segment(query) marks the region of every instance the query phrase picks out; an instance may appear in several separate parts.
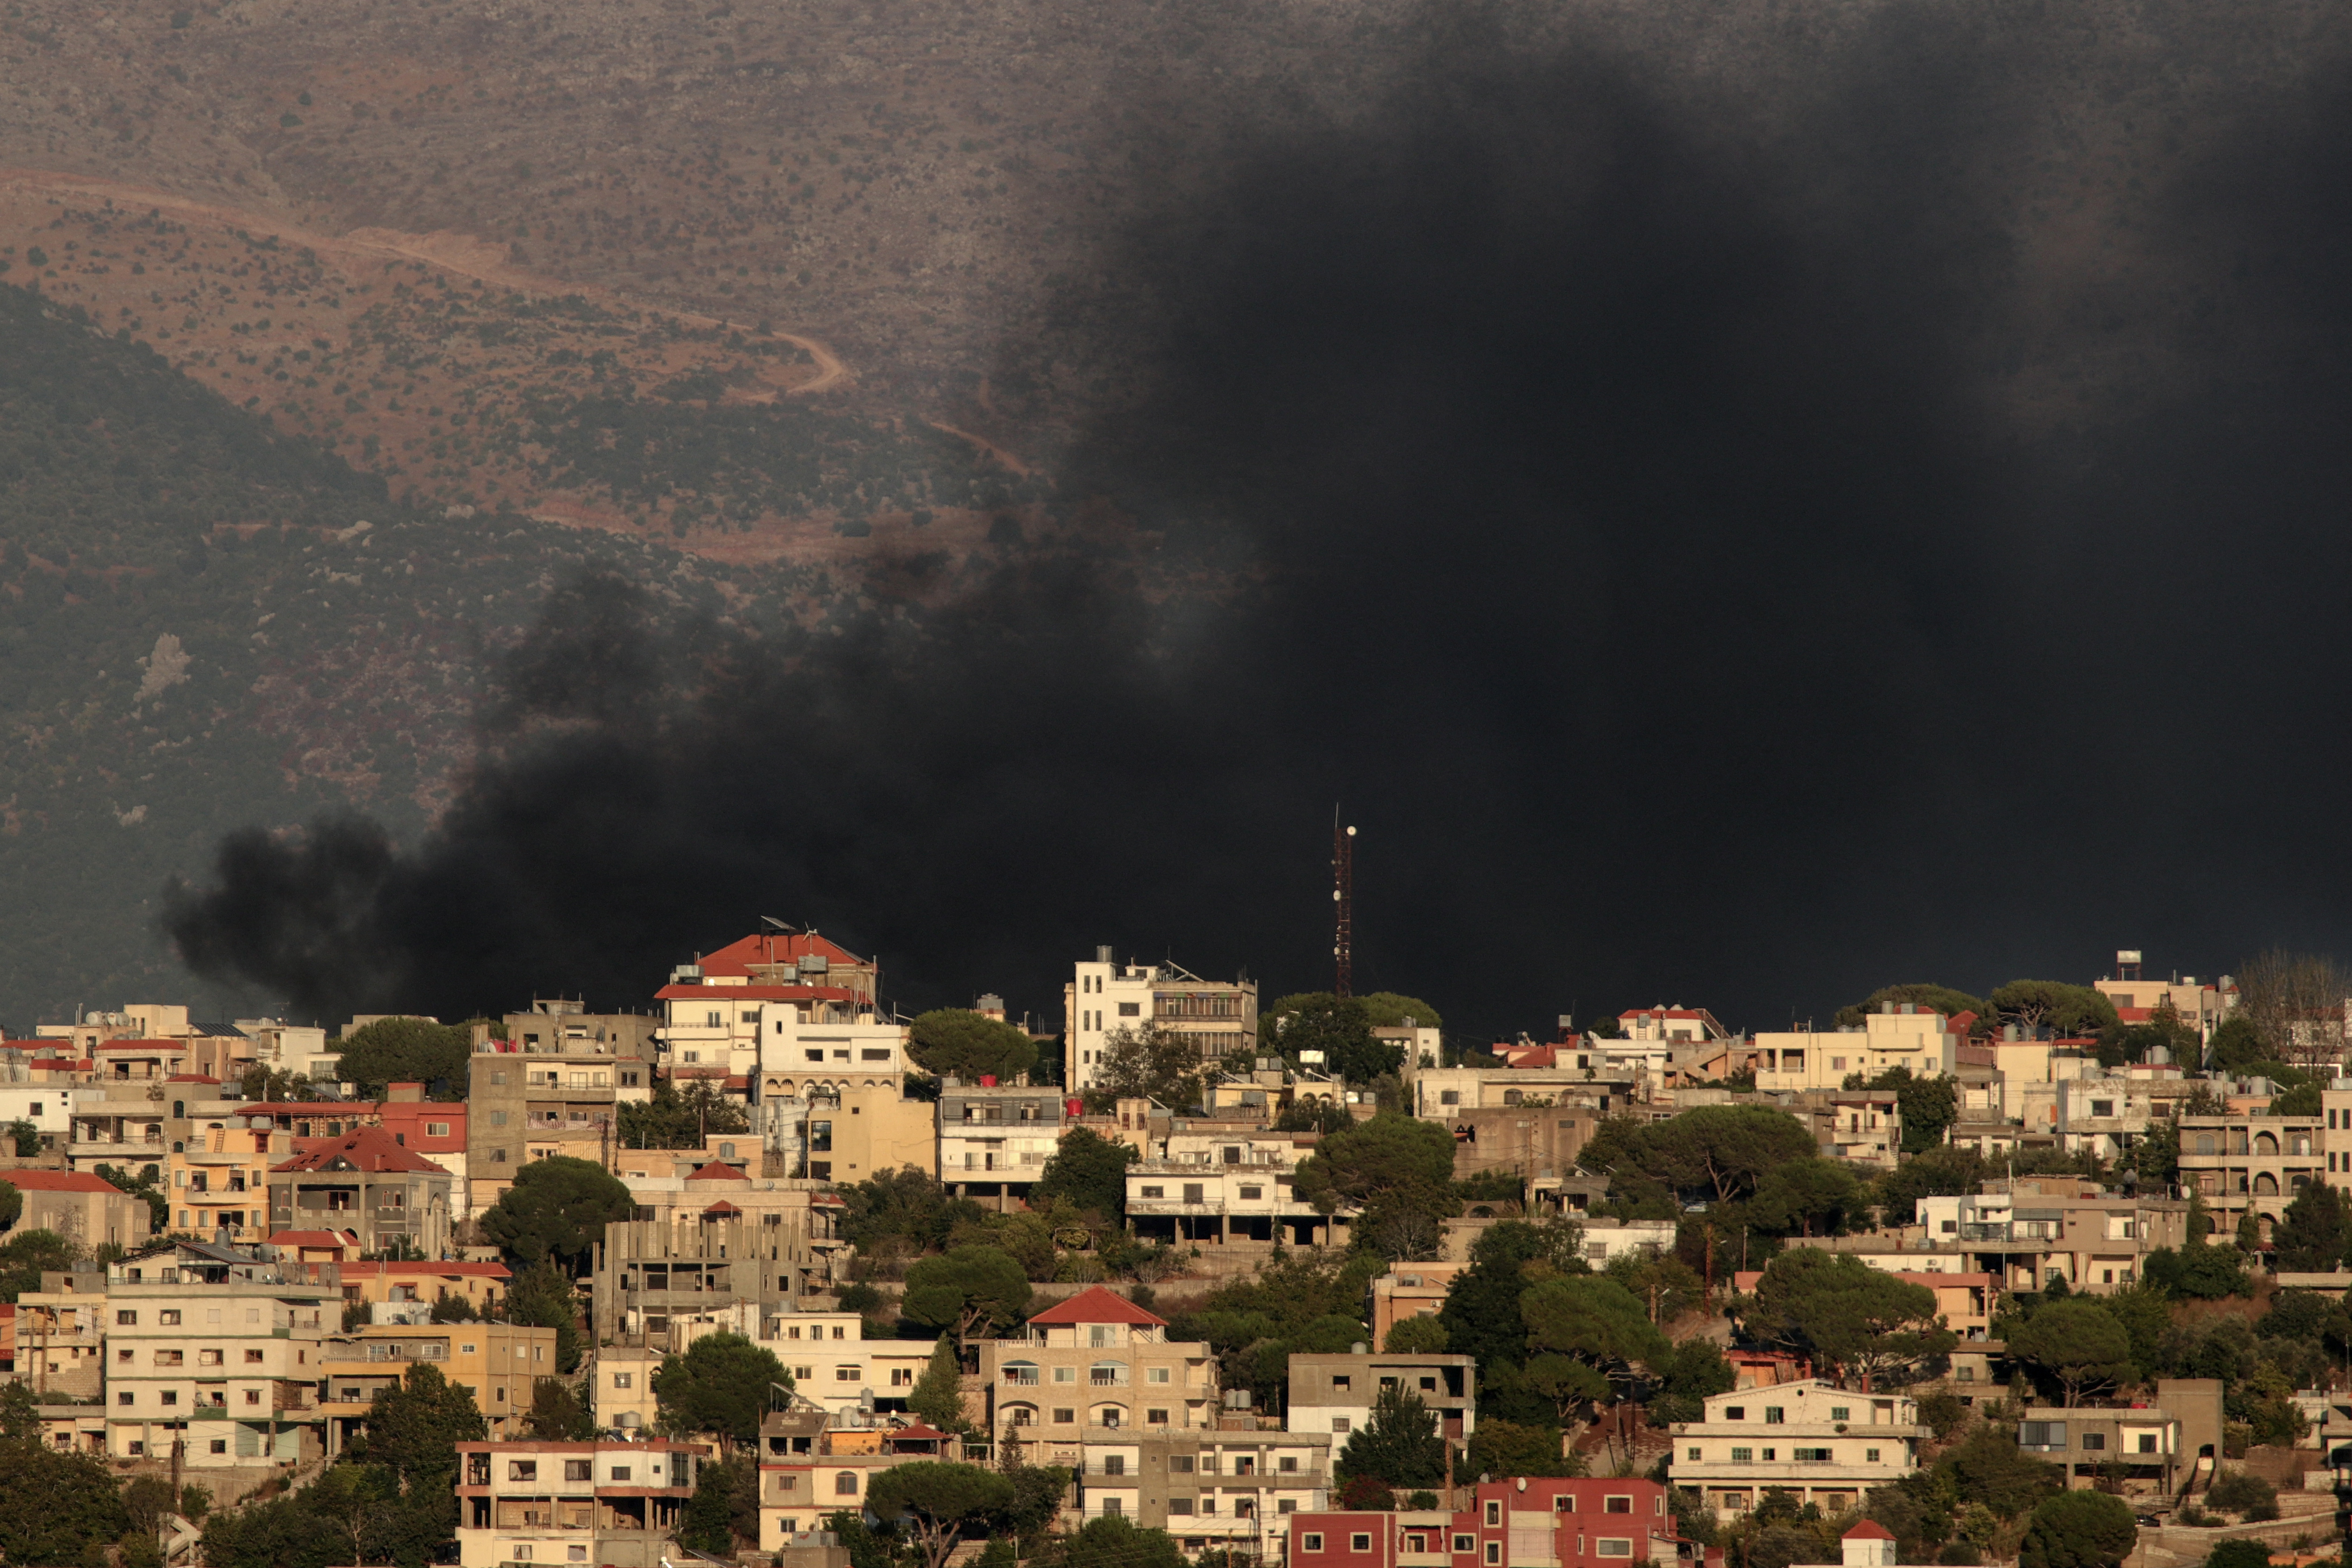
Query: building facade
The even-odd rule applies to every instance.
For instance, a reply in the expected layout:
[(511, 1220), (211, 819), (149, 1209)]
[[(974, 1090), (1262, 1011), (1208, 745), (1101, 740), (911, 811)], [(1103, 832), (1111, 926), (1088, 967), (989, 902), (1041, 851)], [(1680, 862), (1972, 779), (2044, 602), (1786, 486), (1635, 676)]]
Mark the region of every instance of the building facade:
[(660, 1568), (696, 1482), (698, 1463), (709, 1454), (704, 1446), (661, 1441), (583, 1443), (522, 1441), (457, 1444), (459, 1523), (457, 1531), (461, 1568), (501, 1568), (509, 1564), (581, 1564), (626, 1568)]
[(1746, 1513), (1769, 1490), (1786, 1491), (1797, 1503), (1817, 1503), (1825, 1514), (1851, 1510), (1871, 1488), (1892, 1484), (1916, 1469), (1918, 1446), (1925, 1435), (1913, 1400), (1897, 1394), (1856, 1394), (1819, 1380), (1802, 1381), (1708, 1396), (1701, 1421), (1673, 1426), (1672, 1484), (1699, 1492), (1708, 1506), (1724, 1514)]

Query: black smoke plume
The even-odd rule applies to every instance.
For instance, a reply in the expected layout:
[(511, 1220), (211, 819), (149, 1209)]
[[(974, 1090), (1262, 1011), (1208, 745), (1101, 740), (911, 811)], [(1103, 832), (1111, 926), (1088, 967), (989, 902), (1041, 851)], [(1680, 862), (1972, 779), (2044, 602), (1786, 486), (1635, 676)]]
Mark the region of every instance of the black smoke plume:
[(1542, 1028), (1555, 1013), (1678, 999), (1769, 1027), (1901, 978), (1982, 986), (2026, 972), (2087, 979), (2118, 943), (2204, 972), (2273, 942), (2345, 947), (2344, 692), (2352, 173), (2342, 48), (2256, 8), (2215, 32), (2192, 11), (2147, 5), (2101, 30), (2016, 12), (1784, 6), (1748, 22), (1594, 21), (1549, 31), (1508, 7), (1436, 26), (1380, 96), (1336, 110), (1241, 121), (1056, 310), (1059, 335), (1006, 351), (1116, 362), (1132, 372), (1063, 464), (1065, 495), (1107, 499), (1166, 538), (1150, 581), (1076, 561), (1007, 561), (988, 586), (916, 621), (759, 644), (666, 621), (641, 590), (599, 579), (565, 587), (511, 670), (476, 781), (432, 837), (404, 850), (360, 822), (226, 845), (211, 887), (175, 894), (169, 928), (199, 972), (267, 985), (324, 1016), (363, 1003), (457, 1014), (553, 990), (641, 1000), (672, 963), (776, 913), (879, 952), (905, 1001), (961, 1001), (986, 987), (1048, 1013), (1068, 961), (1097, 942), (1294, 989), (1328, 984), (1327, 832), (1335, 798), (1360, 823), (1359, 984), (1423, 994), (1469, 1030)]

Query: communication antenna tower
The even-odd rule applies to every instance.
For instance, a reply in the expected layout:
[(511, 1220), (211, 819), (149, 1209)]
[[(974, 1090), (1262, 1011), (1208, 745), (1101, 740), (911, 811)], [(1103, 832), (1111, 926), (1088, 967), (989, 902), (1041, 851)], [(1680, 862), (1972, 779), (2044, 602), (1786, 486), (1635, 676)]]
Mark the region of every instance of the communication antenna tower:
[(1335, 994), (1343, 1000), (1351, 996), (1352, 976), (1352, 847), (1357, 830), (1353, 826), (1341, 827), (1335, 805), (1333, 858), (1335, 921)]

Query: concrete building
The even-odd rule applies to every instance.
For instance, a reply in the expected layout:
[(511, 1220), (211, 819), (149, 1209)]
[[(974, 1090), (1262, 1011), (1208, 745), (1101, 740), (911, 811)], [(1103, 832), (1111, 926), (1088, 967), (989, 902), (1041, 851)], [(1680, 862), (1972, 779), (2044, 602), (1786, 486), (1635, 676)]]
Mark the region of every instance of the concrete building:
[(1465, 1355), (1367, 1352), (1295, 1353), (1289, 1358), (1286, 1421), (1291, 1431), (1329, 1433), (1337, 1448), (1343, 1447), (1348, 1436), (1366, 1426), (1381, 1391), (1392, 1388), (1415, 1394), (1438, 1417), (1441, 1435), (1453, 1443), (1465, 1443), (1475, 1428), (1476, 1368), (1475, 1358)]
[(2070, 1489), (2104, 1489), (2115, 1466), (2123, 1466), (2126, 1490), (2172, 1495), (2196, 1473), (2199, 1459), (2216, 1460), (2221, 1455), (2224, 1434), (2223, 1385), (2219, 1379), (2158, 1379), (2154, 1405), (2051, 1407), (2031, 1406), (2024, 1411), (2017, 1434), (2020, 1450), (2061, 1466)]
[(1916, 1468), (1916, 1447), (1927, 1430), (1918, 1423), (1916, 1403), (1898, 1394), (1859, 1394), (1816, 1379), (1708, 1396), (1702, 1420), (1673, 1426), (1672, 1484), (1697, 1491), (1720, 1514), (1739, 1514), (1752, 1509), (1767, 1489), (1786, 1490), (1798, 1503), (1817, 1503), (1825, 1514), (1851, 1510), (1871, 1488), (1892, 1484)]
[(2055, 1092), (2053, 1125), (2068, 1152), (2091, 1153), (2110, 1162), (2135, 1149), (2146, 1136), (2158, 1103), (2157, 1080), (2117, 1073), (2062, 1079), (2053, 1086)]
[(1433, 1317), (1441, 1312), (1454, 1279), (1468, 1268), (1467, 1262), (1400, 1263), (1370, 1282), (1370, 1310), (1369, 1344), (1385, 1344), (1389, 1331), (1399, 1321), (1424, 1316)]
[(520, 1441), (458, 1444), (458, 1542), (461, 1568), (501, 1568), (513, 1564), (579, 1563), (616, 1568), (659, 1568), (696, 1482), (698, 1463), (709, 1455), (707, 1446), (664, 1441), (579, 1443)]
[(105, 1274), (96, 1270), (43, 1271), (39, 1289), (21, 1293), (14, 1319), (14, 1379), (32, 1385), (37, 1399), (98, 1400), (103, 1393), (107, 1316)]
[[(2007, 1289), (2042, 1289), (2053, 1274), (2066, 1279), (2072, 1289), (2104, 1295), (2136, 1281), (2144, 1256), (2160, 1247), (2178, 1247), (2186, 1242), (2188, 1205), (2180, 1201), (2105, 1190), (2083, 1178), (2040, 1176), (1986, 1184), (2001, 1190), (1920, 1199), (1916, 1208), (1922, 1245), (1951, 1251), (1950, 1265), (1960, 1271), (1997, 1273)], [(1897, 1237), (1887, 1247), (1834, 1245), (1835, 1250), (1855, 1250), (1874, 1263), (1881, 1253), (1905, 1258)], [(1929, 1257), (1915, 1252), (1892, 1267), (1924, 1271), (1932, 1267)], [(1863, 1238), (1834, 1238), (1835, 1245)]]
[(2241, 1217), (2252, 1212), (2268, 1230), (2305, 1186), (2326, 1179), (2325, 1108), (2320, 1115), (2278, 1118), (2267, 1114), (2181, 1117), (2179, 1122), (2180, 1181), (2200, 1193), (2219, 1231), (2226, 1237)]
[[(1617, 1017), (1622, 1038), (1626, 1042), (1690, 1045), (1730, 1040), (1731, 1033), (1706, 1007), (1689, 1008), (1677, 1005), (1659, 1005), (1647, 1009), (1628, 1010)], [(1594, 1040), (1595, 1047), (1607, 1046), (1606, 1040)]]
[(1901, 1158), (1902, 1129), (1898, 1099), (1894, 1090), (1838, 1090), (1825, 1096), (1826, 1103), (1812, 1109), (1813, 1127), (1822, 1155), (1864, 1169), (1893, 1170)]
[(151, 1233), (151, 1209), (144, 1199), (128, 1194), (94, 1174), (82, 1172), (21, 1168), (0, 1173), (23, 1195), (24, 1206), (16, 1226), (18, 1231), (48, 1228), (91, 1249), (108, 1244), (132, 1248), (144, 1243)]
[(1219, 1548), (1272, 1561), (1279, 1555), (1291, 1520), (1328, 1507), (1331, 1459), (1339, 1440), (1320, 1433), (1249, 1429), (1204, 1431), (1134, 1426), (1087, 1434), (1076, 1511), (1080, 1521), (1115, 1515), (1141, 1527), (1166, 1530), (1189, 1554)]
[(1522, 1104), (1471, 1108), (1449, 1107), (1437, 1118), (1454, 1136), (1454, 1174), (1458, 1181), (1496, 1170), (1515, 1174), (1525, 1180), (1564, 1175), (1576, 1170), (1576, 1158), (1607, 1113), (1595, 1108)]
[(428, 1259), (446, 1256), (451, 1244), (454, 1181), (448, 1171), (399, 1146), (382, 1129), (370, 1127), (333, 1139), (322, 1140), (268, 1171), (269, 1217), (272, 1233), (321, 1226), (355, 1231), (364, 1252), (378, 1253), (403, 1247)]
[(745, 1211), (723, 1195), (713, 1195), (693, 1224), (672, 1223), (661, 1217), (610, 1224), (593, 1251), (593, 1334), (600, 1343), (620, 1341), (683, 1350), (684, 1342), (672, 1341), (673, 1328), (719, 1308), (747, 1309), (751, 1338), (771, 1341), (777, 1321), (794, 1313), (811, 1283), (814, 1258), (807, 1246), (806, 1208)]
[(777, 1077), (777, 1085), (760, 1084), (760, 1092), (794, 1093), (812, 1080), (831, 1083), (904, 1074), (903, 1029), (877, 1013), (877, 966), (814, 932), (771, 932), (747, 937), (672, 971), (669, 983), (656, 994), (663, 1008), (656, 1046), (665, 1069), (674, 1074), (719, 1073), (748, 1091), (755, 1077)]
[(937, 1104), (938, 1171), (958, 1195), (995, 1201), (1002, 1208), (1013, 1199), (1025, 1199), (1046, 1162), (1052, 1157), (1069, 1121), (1069, 1103), (1056, 1087), (942, 1084)]
[(243, 1277), (200, 1282), (109, 1282), (105, 1313), (108, 1451), (114, 1459), (169, 1458), (180, 1443), (187, 1468), (230, 1468), (257, 1458), (299, 1462), (323, 1454), (324, 1418), (318, 1394), (324, 1336), (333, 1328), (331, 1293), (324, 1288), (250, 1277), (267, 1270), (249, 1267)]
[(372, 1402), (378, 1391), (399, 1386), (411, 1365), (431, 1365), (451, 1383), (465, 1388), (485, 1417), (490, 1440), (501, 1441), (519, 1436), (539, 1378), (556, 1375), (556, 1329), (491, 1322), (434, 1323), (425, 1321), (370, 1323), (351, 1333), (333, 1333), (321, 1344), (320, 1379), (327, 1452), (337, 1455), (363, 1430)]
[(533, 1159), (565, 1154), (607, 1163), (616, 1141), (618, 1106), (624, 1102), (650, 1100), (653, 1068), (634, 1053), (641, 1043), (608, 1033), (606, 1038), (559, 1037), (551, 1024), (535, 1048), (521, 1039), (483, 1039), (469, 1059), (467, 1174), (469, 1213), (488, 1209), (511, 1186), (515, 1171)]
[(1074, 1090), (1093, 1088), (1108, 1037), (1121, 1029), (1138, 1033), (1151, 1026), (1180, 1035), (1195, 1047), (1204, 1061), (1254, 1060), (1259, 1053), (1258, 991), (1255, 981), (1210, 982), (1170, 963), (1156, 965), (1117, 963), (1110, 946), (1100, 946), (1091, 963), (1078, 962), (1064, 994), (1066, 1080)]
[(604, 1432), (629, 1435), (651, 1429), (658, 1417), (658, 1403), (651, 1384), (667, 1352), (641, 1345), (601, 1345), (591, 1356), (584, 1377), (588, 1405), (598, 1426)]
[(310, 1081), (338, 1082), (340, 1047), (331, 1048), (326, 1028), (316, 1025), (295, 1025), (278, 1018), (258, 1017), (236, 1020), (236, 1027), (250, 1043), (254, 1064)]
[(887, 1169), (912, 1169), (938, 1177), (937, 1106), (904, 1096), (896, 1081), (816, 1089), (808, 1094), (807, 1176), (812, 1182), (856, 1184)]
[(1917, 1011), (1912, 1004), (1887, 1004), (1889, 1010), (1867, 1015), (1862, 1026), (1833, 1031), (1759, 1032), (1754, 1038), (1758, 1058), (1756, 1087), (1759, 1092), (1841, 1088), (1847, 1076), (1859, 1073), (1866, 1079), (1899, 1065), (1917, 1078), (1951, 1076), (1955, 1070), (1966, 1027), (1957, 1028), (1940, 1014)]
[(164, 1127), (171, 1110), (164, 1093), (168, 1074), (152, 1080), (102, 1082), (73, 1093), (69, 1139), (67, 1144), (69, 1169), (89, 1174), (102, 1163), (138, 1173), (151, 1165), (158, 1180), (168, 1148)]
[(234, 1244), (249, 1244), (265, 1240), (270, 1233), (268, 1193), (268, 1176), (273, 1165), (293, 1156), (293, 1138), (269, 1129), (220, 1127), (195, 1131), (187, 1139), (173, 1139), (163, 1173), (174, 1229)]
[(2121, 1020), (2128, 1025), (2150, 1022), (2158, 1009), (2168, 1001), (2183, 1024), (2197, 1031), (2200, 1039), (2208, 1039), (2236, 1005), (2238, 994), (2233, 984), (2225, 991), (2221, 981), (2200, 981), (2196, 976), (2184, 976), (2169, 981), (2105, 977), (2094, 982), (2094, 988), (2109, 998)]
[(1206, 1342), (1168, 1341), (1165, 1321), (1097, 1285), (1030, 1318), (1021, 1337), (982, 1342), (979, 1348), (981, 1378), (986, 1392), (985, 1423), (992, 1436), (1013, 1429), (1019, 1440), (1043, 1448), (1042, 1463), (1077, 1465), (1097, 1430), (1135, 1427), (1203, 1430), (1213, 1424), (1216, 1400), (1215, 1363)]
[(1537, 1109), (1581, 1110), (1602, 1115), (1624, 1112), (1639, 1099), (1636, 1075), (1602, 1078), (1597, 1070), (1573, 1068), (1493, 1068), (1464, 1067), (1420, 1071), (1409, 1087), (1416, 1117), (1444, 1123), (1478, 1110)]
[(780, 1552), (813, 1538), (831, 1512), (863, 1510), (875, 1476), (901, 1463), (958, 1457), (941, 1434), (928, 1426), (860, 1411), (830, 1411), (796, 1397), (789, 1408), (772, 1412), (762, 1421), (759, 1442), (760, 1489), (760, 1545), (762, 1552)]
[(1168, 1152), (1129, 1165), (1126, 1174), (1129, 1225), (1138, 1237), (1177, 1244), (1226, 1245), (1237, 1241), (1308, 1245), (1329, 1240), (1347, 1216), (1322, 1215), (1296, 1194), (1296, 1164), (1314, 1148), (1312, 1136), (1238, 1131), (1171, 1134), (1163, 1145)]

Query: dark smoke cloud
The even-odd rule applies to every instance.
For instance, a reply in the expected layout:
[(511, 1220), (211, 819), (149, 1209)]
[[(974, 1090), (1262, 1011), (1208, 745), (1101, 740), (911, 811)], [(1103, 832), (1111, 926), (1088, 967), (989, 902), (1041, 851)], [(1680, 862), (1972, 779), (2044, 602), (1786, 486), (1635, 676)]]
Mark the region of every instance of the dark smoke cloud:
[(984, 987), (1049, 1012), (1069, 960), (1098, 941), (1289, 988), (1327, 984), (1326, 832), (1335, 798), (1360, 823), (1359, 984), (1420, 993), (1473, 1030), (1540, 1027), (1554, 1013), (1678, 998), (1766, 1027), (1905, 977), (1985, 986), (2023, 972), (2087, 977), (2119, 942), (2207, 972), (2273, 942), (2346, 948), (2339, 703), (2352, 663), (2337, 625), (2352, 547), (2345, 524), (2352, 132), (2336, 45), (2301, 37), (2292, 71), (2263, 65), (2263, 14), (2206, 38), (2192, 13), (2145, 7), (2100, 37), (1993, 12), (1804, 11), (1735, 40), (1655, 19), (1538, 37), (1509, 9), (1441, 26), (1383, 96), (1315, 123), (1235, 134), (1066, 300), (1058, 350), (1134, 371), (1065, 463), (1065, 494), (1108, 496), (1166, 535), (1164, 571), (1243, 585), (1170, 598), (1083, 561), (1009, 562), (985, 588), (917, 622), (760, 645), (664, 620), (657, 598), (602, 579), (566, 587), (511, 671), (479, 776), (433, 838), (403, 851), (361, 823), (226, 845), (212, 887), (176, 894), (170, 929), (199, 972), (268, 985), (325, 1016), (362, 1003), (456, 1014), (553, 989), (640, 1000), (673, 962), (775, 913), (879, 952), (903, 1000), (961, 1001)]

